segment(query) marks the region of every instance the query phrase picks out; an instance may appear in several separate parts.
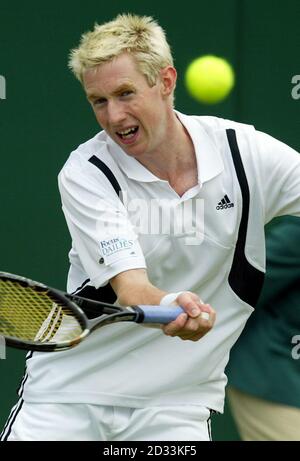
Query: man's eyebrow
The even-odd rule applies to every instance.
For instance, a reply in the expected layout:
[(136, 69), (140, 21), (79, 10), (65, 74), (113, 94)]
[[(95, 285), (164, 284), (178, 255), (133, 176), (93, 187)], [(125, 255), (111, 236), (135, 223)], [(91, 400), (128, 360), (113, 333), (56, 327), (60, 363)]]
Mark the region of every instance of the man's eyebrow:
[(95, 95), (92, 93), (86, 93), (86, 98), (89, 100), (91, 100), (95, 98)]
[(94, 92), (87, 92), (86, 95), (87, 99), (90, 100), (102, 98), (102, 96)]
[(116, 90), (112, 93), (117, 95), (125, 91), (132, 90), (134, 89), (134, 86), (130, 83), (125, 83), (121, 85), (120, 84), (120, 88), (119, 86)]
[[(118, 95), (125, 91), (132, 90), (134, 90), (134, 85), (133, 85), (130, 83), (126, 83), (121, 85), (114, 90), (112, 94), (114, 95)], [(88, 100), (99, 99), (105, 99), (105, 97), (95, 92), (87, 92), (87, 94), (86, 95)]]

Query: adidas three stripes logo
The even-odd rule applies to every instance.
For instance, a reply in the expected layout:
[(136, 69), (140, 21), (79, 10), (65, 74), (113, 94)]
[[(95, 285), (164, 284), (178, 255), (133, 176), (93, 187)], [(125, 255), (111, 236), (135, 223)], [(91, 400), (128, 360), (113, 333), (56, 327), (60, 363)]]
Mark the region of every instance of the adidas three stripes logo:
[(229, 208), (234, 207), (234, 205), (230, 200), (226, 194), (218, 204), (216, 208), (218, 210), (226, 209)]

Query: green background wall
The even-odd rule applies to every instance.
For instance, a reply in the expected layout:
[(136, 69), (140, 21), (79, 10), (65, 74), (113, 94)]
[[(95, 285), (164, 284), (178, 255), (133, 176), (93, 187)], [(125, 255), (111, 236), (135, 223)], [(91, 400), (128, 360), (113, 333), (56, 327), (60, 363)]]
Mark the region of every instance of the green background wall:
[[(55, 1), (42, 3), (37, 1), (17, 2), (2, 1), (0, 5), (0, 74), (6, 78), (6, 100), (0, 100), (0, 149), (1, 153), (0, 174), (1, 219), (0, 270), (22, 274), (60, 288), (64, 289), (68, 266), (67, 255), (70, 241), (61, 211), (56, 179), (57, 174), (71, 150), (85, 140), (94, 135), (98, 128), (80, 86), (67, 69), (67, 57), (69, 49), (77, 45), (80, 34), (92, 27), (95, 21), (102, 22), (110, 19), (120, 12), (132, 12), (154, 16), (166, 30), (174, 55), (179, 77), (175, 107), (182, 112), (225, 117), (252, 124), (298, 149), (300, 145), (299, 117), (300, 101), (292, 98), (292, 76), (300, 74), (299, 39), (300, 0), (241, 0), (189, 1), (181, 2), (154, 0), (148, 2), (139, 0), (113, 1), (86, 0), (69, 2)], [(205, 53), (212, 53), (225, 57), (231, 61), (237, 71), (237, 84), (235, 90), (225, 102), (212, 106), (200, 105), (188, 96), (183, 84), (183, 72), (191, 59)], [(2, 426), (16, 398), (15, 391), (23, 371), (24, 353), (7, 349), (7, 360), (0, 360), (0, 426)], [(213, 431), (215, 440), (237, 440), (238, 436), (228, 409), (224, 416), (213, 417)]]

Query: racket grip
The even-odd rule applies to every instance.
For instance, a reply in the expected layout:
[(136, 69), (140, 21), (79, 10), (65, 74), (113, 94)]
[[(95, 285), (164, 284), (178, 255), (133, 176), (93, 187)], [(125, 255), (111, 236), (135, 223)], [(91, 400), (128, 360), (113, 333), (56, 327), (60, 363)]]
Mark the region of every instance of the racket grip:
[(150, 305), (140, 305), (136, 308), (140, 314), (137, 323), (157, 323), (166, 324), (176, 319), (180, 314), (184, 312), (182, 308), (178, 306), (170, 307), (166, 307)]

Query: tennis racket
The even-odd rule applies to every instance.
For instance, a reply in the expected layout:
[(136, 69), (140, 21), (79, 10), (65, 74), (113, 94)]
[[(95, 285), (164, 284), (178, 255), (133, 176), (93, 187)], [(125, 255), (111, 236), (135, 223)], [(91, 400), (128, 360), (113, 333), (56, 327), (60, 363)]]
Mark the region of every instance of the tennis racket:
[(171, 322), (184, 310), (180, 307), (167, 307), (144, 305), (131, 306), (123, 308), (110, 304), (96, 301), (63, 292), (32, 280), (12, 274), (0, 272), (0, 335), (8, 346), (22, 349), (38, 351), (54, 351), (65, 350), (75, 346), (85, 339), (95, 330), (106, 325), (118, 322), (155, 323), (165, 324)]

